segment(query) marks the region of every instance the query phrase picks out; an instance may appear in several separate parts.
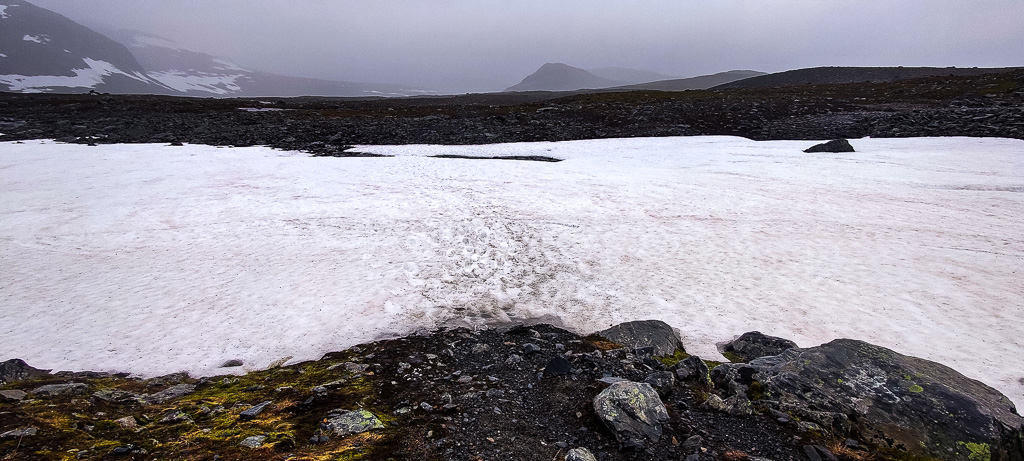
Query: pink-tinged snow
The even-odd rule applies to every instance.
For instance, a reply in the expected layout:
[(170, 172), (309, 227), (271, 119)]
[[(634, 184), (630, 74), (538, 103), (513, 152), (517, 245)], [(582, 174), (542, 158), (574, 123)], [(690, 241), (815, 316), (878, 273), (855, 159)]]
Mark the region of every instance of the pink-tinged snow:
[(6, 11), (6, 9), (11, 6), (10, 5), (6, 5), (0, 4), (0, 19), (5, 19), (10, 17), (10, 16)]
[[(660, 318), (679, 329), (689, 352), (719, 358), (715, 345), (751, 329), (790, 338), (806, 348), (840, 337), (861, 339), (946, 364), (995, 387), (1024, 406), (1024, 141), (1002, 139), (948, 138), (852, 140), (856, 154), (804, 154), (811, 142), (757, 142), (731, 137), (690, 137), (467, 146), (359, 146), (360, 151), (396, 155), (392, 158), (316, 158), (264, 148), (173, 147), (158, 145), (81, 146), (43, 142), (0, 144), (0, 358), (21, 357), (33, 366), (60, 369), (122, 370), (149, 375), (185, 370), (201, 375), (226, 372), (216, 366), (234, 357), (257, 369), (285, 357), (314, 360), (327, 351), (424, 328), (518, 321), (553, 321), (583, 333), (632, 319)], [(567, 159), (559, 163), (424, 158), (434, 154), (550, 156)]]
[(48, 76), (44, 75), (28, 76), (12, 74), (8, 75), (0, 75), (0, 84), (9, 85), (9, 90), (14, 92), (37, 93), (52, 91), (55, 87), (70, 88), (95, 88), (95, 86), (104, 82), (104, 77), (116, 74), (120, 74), (139, 81), (150, 82), (145, 76), (138, 73), (128, 73), (119, 69), (109, 62), (84, 58), (84, 62), (87, 67), (82, 69), (71, 69), (75, 76)]

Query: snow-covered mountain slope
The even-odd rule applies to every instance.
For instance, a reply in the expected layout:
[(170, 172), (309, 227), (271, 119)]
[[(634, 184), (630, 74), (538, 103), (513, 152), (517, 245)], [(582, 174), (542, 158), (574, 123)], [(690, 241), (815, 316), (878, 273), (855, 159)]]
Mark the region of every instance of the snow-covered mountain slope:
[(342, 82), (277, 75), (245, 68), (225, 59), (190, 50), (168, 39), (135, 31), (119, 31), (113, 35), (115, 39), (127, 46), (147, 71), (148, 76), (177, 91), (194, 96), (301, 96), (305, 95), (324, 96), (410, 96), (434, 93), (430, 90), (398, 85)]
[(146, 93), (167, 94), (173, 91), (148, 77), (144, 69), (123, 45), (65, 17), (22, 0), (0, 0), (0, 91), (31, 92), (81, 92), (96, 91), (118, 93)]

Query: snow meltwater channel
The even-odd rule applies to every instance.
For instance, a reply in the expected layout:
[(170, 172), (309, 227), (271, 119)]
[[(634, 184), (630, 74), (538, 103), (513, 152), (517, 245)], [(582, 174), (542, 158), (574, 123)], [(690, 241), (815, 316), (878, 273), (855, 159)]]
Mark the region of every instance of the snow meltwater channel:
[[(792, 339), (805, 348), (842, 337), (860, 339), (940, 362), (997, 388), (1024, 407), (1024, 141), (1001, 139), (949, 138), (852, 140), (858, 153), (804, 154), (811, 141), (756, 142), (733, 137), (690, 137), (467, 146), (360, 146), (357, 150), (396, 156), (392, 158), (321, 158), (263, 148), (146, 145), (82, 146), (42, 141), (0, 144), (0, 359), (18, 357), (39, 368), (129, 371), (147, 376), (185, 370), (198, 375), (225, 373), (218, 365), (236, 357), (255, 369), (286, 357), (301, 361), (367, 341), (428, 328), (520, 321), (550, 321), (583, 333), (632, 319), (662, 319), (680, 330), (689, 352), (717, 359), (716, 344), (752, 329)], [(437, 153), (478, 156), (539, 155), (566, 159), (561, 163), (426, 158)]]

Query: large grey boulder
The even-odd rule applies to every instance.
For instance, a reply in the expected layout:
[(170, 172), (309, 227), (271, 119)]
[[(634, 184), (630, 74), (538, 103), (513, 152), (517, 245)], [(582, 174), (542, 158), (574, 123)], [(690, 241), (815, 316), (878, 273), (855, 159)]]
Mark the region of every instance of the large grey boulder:
[(611, 341), (633, 349), (648, 347), (652, 347), (654, 356), (664, 356), (673, 355), (677, 349), (684, 350), (683, 345), (678, 335), (673, 328), (664, 322), (657, 320), (644, 320), (642, 321), (633, 321), (620, 324), (599, 332), (597, 334)]
[(593, 401), (594, 409), (599, 418), (612, 430), (620, 444), (624, 447), (644, 448), (647, 444), (659, 441), (663, 431), (662, 424), (670, 420), (667, 410), (656, 392), (649, 384), (626, 381), (614, 383), (596, 396)]
[(44, 370), (33, 368), (21, 359), (11, 359), (0, 363), (0, 385), (19, 380), (30, 379), (47, 375), (50, 370)]
[(835, 432), (859, 434), (861, 439), (881, 448), (905, 452), (915, 456), (947, 460), (1015, 461), (1024, 459), (1024, 420), (1006, 397), (994, 389), (941, 364), (900, 354), (886, 348), (855, 340), (840, 339), (817, 347), (802, 349), (790, 349), (776, 356), (758, 358), (746, 364), (722, 364), (712, 371), (712, 379), (729, 394), (745, 394), (751, 398), (764, 400), (774, 409), (796, 415)]
[(765, 335), (758, 331), (746, 332), (738, 338), (725, 344), (723, 348), (723, 352), (730, 353), (741, 361), (746, 362), (761, 357), (778, 355), (788, 349), (796, 348), (797, 344), (790, 340), (778, 337)]

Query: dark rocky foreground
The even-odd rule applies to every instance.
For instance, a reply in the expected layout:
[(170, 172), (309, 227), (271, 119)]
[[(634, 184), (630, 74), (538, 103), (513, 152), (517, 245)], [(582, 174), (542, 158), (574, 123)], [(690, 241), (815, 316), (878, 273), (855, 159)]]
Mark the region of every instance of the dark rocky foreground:
[(398, 144), (421, 143), (460, 144), (650, 136), (701, 135), (736, 135), (758, 140), (933, 136), (987, 136), (1024, 138), (1024, 69), (984, 75), (933, 77), (891, 82), (809, 85), (674, 92), (643, 91), (574, 93), (516, 93), (393, 99), (283, 98), (237, 99), (211, 99), (146, 96), (0, 94), (0, 141), (47, 138), (80, 143), (179, 142), (240, 146), (263, 145), (330, 155), (344, 155), (347, 147), (354, 144)]
[(1024, 459), (1024, 421), (1003, 395), (946, 367), (858, 341), (839, 340), (814, 348), (794, 349), (789, 341), (750, 332), (731, 344), (727, 356), (752, 361), (721, 364), (686, 355), (673, 331), (661, 322), (631, 322), (586, 338), (545, 324), (476, 331), (457, 329), (373, 343), (326, 355), (318, 361), (276, 367), (239, 376), (225, 375), (198, 379), (182, 374), (143, 380), (115, 374), (85, 372), (48, 374), (14, 359), (0, 364), (0, 443), (1, 459), (268, 459), (581, 460), (672, 459), (692, 461), (926, 459), (996, 461)]

